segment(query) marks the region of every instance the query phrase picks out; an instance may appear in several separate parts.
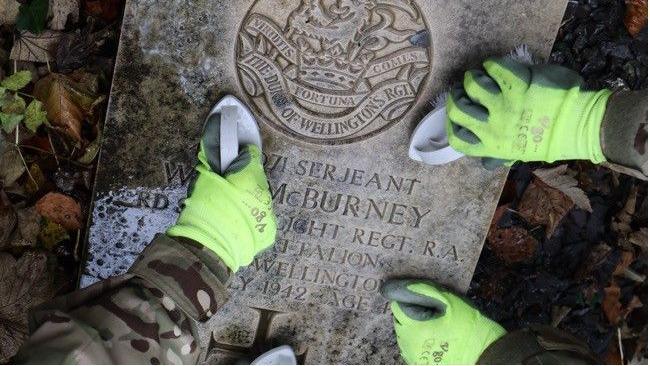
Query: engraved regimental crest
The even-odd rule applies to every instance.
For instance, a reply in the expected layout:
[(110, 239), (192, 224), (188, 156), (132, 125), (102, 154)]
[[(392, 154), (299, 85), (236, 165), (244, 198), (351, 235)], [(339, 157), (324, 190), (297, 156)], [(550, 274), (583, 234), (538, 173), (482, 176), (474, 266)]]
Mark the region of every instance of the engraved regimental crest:
[(249, 11), (242, 23), (236, 48), (236, 60), (241, 87), (259, 116), (281, 130), (301, 140), (327, 144), (339, 144), (358, 141), (381, 132), (404, 116), (416, 100), (419, 89), (429, 72), (430, 50), (428, 30), (420, 10), (413, 0), (258, 0)]

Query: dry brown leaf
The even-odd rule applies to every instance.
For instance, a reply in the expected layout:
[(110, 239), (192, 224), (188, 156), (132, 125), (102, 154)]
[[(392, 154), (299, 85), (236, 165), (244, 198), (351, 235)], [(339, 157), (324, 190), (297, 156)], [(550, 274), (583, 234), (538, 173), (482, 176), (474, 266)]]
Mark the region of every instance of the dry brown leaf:
[(647, 227), (639, 230), (633, 233), (632, 233), (628, 236), (628, 240), (630, 243), (635, 245), (641, 248), (644, 253), (646, 253), (648, 248), (648, 236)]
[(17, 149), (9, 145), (3, 152), (0, 145), (0, 182), (5, 187), (11, 186), (26, 170), (19, 153)]
[(558, 225), (568, 212), (574, 205), (570, 198), (558, 190), (548, 186), (538, 179), (535, 179), (529, 184), (521, 198), (517, 211), (524, 220), (530, 224), (544, 226), (546, 235), (549, 239), (555, 231)]
[(10, 54), (10, 59), (20, 61), (43, 62), (43, 63), (53, 61), (56, 53), (56, 48), (63, 34), (61, 32), (49, 30), (46, 30), (41, 33), (35, 34), (28, 31), (23, 31), (17, 34), (15, 41)]
[(497, 208), (488, 234), (487, 241), (488, 246), (496, 255), (506, 263), (510, 264), (525, 261), (533, 256), (537, 247), (537, 240), (532, 237), (526, 229), (514, 226), (506, 228), (499, 228), (498, 223), (502, 216), (508, 209), (508, 205), (504, 205)]
[(616, 336), (610, 338), (610, 340), (606, 351), (603, 357), (602, 362), (607, 365), (623, 365), (623, 360), (621, 359), (620, 350), (618, 344), (618, 340)]
[(28, 336), (28, 327), (27, 312), (33, 307), (52, 297), (54, 293), (52, 282), (53, 277), (47, 271), (47, 258), (43, 253), (35, 252), (27, 252), (21, 258), (17, 260), (7, 253), (0, 253), (0, 303), (0, 363), (6, 363), (15, 355)]
[(601, 242), (590, 250), (587, 257), (583, 263), (576, 272), (576, 278), (583, 278), (587, 276), (598, 268), (605, 260), (610, 255), (612, 248), (608, 245)]
[(647, 0), (626, 0), (626, 12), (624, 20), (625, 25), (630, 35), (635, 36), (647, 25), (648, 15), (648, 4)]
[(0, 1), (0, 25), (11, 24), (15, 24), (17, 16), (18, 16), (19, 12), (20, 3), (17, 1), (2, 0), (4, 1)]
[(77, 141), (82, 141), (81, 130), (83, 120), (92, 115), (94, 109), (103, 98), (97, 97), (94, 93), (93, 87), (87, 79), (76, 79), (62, 74), (52, 73), (37, 82), (34, 89), (34, 94), (38, 100), (43, 102), (49, 121), (53, 124), (61, 127), (73, 138)]
[(553, 327), (557, 327), (566, 317), (570, 312), (572, 310), (570, 307), (566, 306), (553, 306), (552, 309), (552, 314), (551, 326)]
[(46, 222), (43, 226), (39, 234), (39, 238), (42, 246), (48, 250), (53, 250), (57, 244), (64, 240), (69, 239), (69, 235), (66, 229), (61, 225), (48, 220)]
[(41, 217), (35, 207), (28, 207), (28, 208), (17, 210), (16, 212), (18, 220), (18, 234), (21, 234), (13, 238), (11, 245), (17, 247), (35, 246), (37, 244), (37, 240), (40, 229)]
[(79, 19), (79, 9), (80, 7), (79, 0), (50, 0), (50, 6), (49, 11), (52, 18), (49, 23), (49, 28), (53, 30), (64, 30), (68, 19), (71, 18), (72, 22), (76, 23)]
[(635, 258), (634, 257), (634, 253), (633, 253), (629, 251), (622, 251), (621, 256), (617, 265), (612, 275), (619, 276), (623, 275), (625, 271), (633, 262)]
[(630, 191), (628, 198), (622, 210), (617, 214), (612, 222), (612, 230), (624, 236), (628, 234), (632, 231), (631, 225), (634, 213), (635, 213), (636, 207), (638, 189), (635, 185)]
[(634, 295), (632, 299), (630, 301), (625, 308), (623, 312), (623, 317), (626, 318), (630, 315), (630, 313), (636, 309), (641, 308), (643, 308), (643, 303), (638, 296)]
[(0, 249), (6, 246), (12, 233), (13, 233), (17, 223), (17, 219), (16, 214), (11, 207), (6, 207), (0, 204)]
[(608, 287), (604, 288), (604, 297), (602, 303), (602, 308), (605, 315), (607, 319), (611, 325), (617, 325), (621, 319), (622, 309), (622, 305), (620, 302), (620, 297), (621, 291), (620, 287), (613, 283)]
[(42, 216), (52, 221), (61, 225), (69, 230), (75, 230), (81, 228), (81, 206), (72, 198), (63, 194), (51, 192), (47, 194), (38, 201), (35, 207)]
[(547, 185), (558, 190), (563, 193), (577, 205), (575, 206), (592, 213), (592, 208), (589, 199), (582, 189), (577, 186), (578, 182), (577, 180), (568, 174), (569, 173), (567, 165), (561, 165), (559, 166), (547, 169), (538, 169), (533, 172), (534, 175)]

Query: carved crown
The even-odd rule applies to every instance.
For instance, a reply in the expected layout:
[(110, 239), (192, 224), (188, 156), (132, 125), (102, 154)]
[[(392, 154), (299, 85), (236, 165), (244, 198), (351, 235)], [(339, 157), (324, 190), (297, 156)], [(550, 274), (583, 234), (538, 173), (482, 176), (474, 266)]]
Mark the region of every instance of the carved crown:
[(360, 31), (370, 18), (371, 14), (364, 1), (344, 1), (348, 6), (337, 7), (333, 5), (327, 7), (324, 0), (303, 0), (301, 6), (294, 10), (289, 17), (287, 26), (292, 39), (301, 50), (300, 63), (298, 67), (299, 79), (305, 83), (322, 89), (335, 90), (349, 90), (356, 86), (363, 75), (370, 60), (367, 54), (363, 54), (354, 50), (364, 48), (357, 39)]

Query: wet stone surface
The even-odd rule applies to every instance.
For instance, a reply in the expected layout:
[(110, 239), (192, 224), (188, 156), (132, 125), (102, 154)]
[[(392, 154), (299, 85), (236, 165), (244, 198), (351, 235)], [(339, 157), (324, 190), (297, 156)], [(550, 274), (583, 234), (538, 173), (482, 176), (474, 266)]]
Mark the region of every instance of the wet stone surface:
[(256, 114), (264, 137), (266, 171), (270, 178), (280, 230), (275, 246), (232, 277), (232, 300), (204, 327), (211, 344), (211, 362), (232, 362), (282, 344), (291, 344), (304, 362), (315, 363), (400, 363), (387, 304), (377, 292), (382, 280), (392, 277), (430, 277), (462, 292), (468, 288), (507, 170), (485, 171), (477, 160), (466, 158), (443, 167), (428, 167), (407, 159), (409, 132), (431, 108), (429, 100), (488, 55), (504, 54), (519, 44), (528, 44), (539, 57), (548, 55), (567, 2), (561, 1), (474, 1), (442, 2), (387, 0), (337, 2), (332, 0), (158, 1), (128, 1), (96, 186), (86, 266), (81, 281), (82, 287), (125, 271), (152, 237), (175, 221), (194, 163), (194, 155), (204, 116), (222, 95), (232, 93), (248, 103)]

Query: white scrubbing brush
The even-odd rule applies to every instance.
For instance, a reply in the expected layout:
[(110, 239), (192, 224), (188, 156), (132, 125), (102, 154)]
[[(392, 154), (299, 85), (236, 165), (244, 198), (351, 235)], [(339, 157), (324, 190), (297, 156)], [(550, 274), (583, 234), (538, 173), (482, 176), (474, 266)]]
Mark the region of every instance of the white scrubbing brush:
[[(449, 91), (448, 88), (431, 99), (430, 103), (434, 109), (418, 124), (411, 137), (409, 152), (409, 157), (414, 160), (430, 165), (442, 165), (457, 160), (465, 155), (453, 149), (449, 144), (445, 128), (446, 118), (445, 104)], [(538, 63), (525, 44), (517, 47), (506, 56), (521, 63), (532, 65)]]

